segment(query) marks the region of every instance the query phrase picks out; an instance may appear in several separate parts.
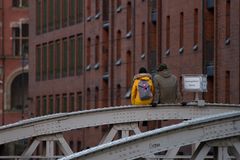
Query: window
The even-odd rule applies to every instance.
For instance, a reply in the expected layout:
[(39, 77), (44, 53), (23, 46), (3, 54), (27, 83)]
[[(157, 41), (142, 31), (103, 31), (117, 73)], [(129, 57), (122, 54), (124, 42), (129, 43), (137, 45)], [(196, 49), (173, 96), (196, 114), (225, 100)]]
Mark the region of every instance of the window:
[(180, 27), (179, 25), (180, 31), (180, 35), (179, 44), (179, 48), (183, 48), (183, 44), (184, 32), (184, 14), (182, 11), (180, 14)]
[(42, 101), (43, 101), (42, 106), (43, 104), (42, 109), (43, 107), (42, 111), (42, 115), (46, 115), (47, 113), (47, 100), (46, 96), (41, 97), (43, 98)]
[(197, 45), (198, 43), (198, 9), (195, 9), (194, 12), (194, 36), (193, 34), (194, 38), (194, 45)]
[(76, 10), (76, 7), (75, 0), (70, 0), (70, 4), (69, 17), (69, 24), (71, 25), (75, 24), (75, 19), (76, 15), (75, 17)]
[(41, 0), (37, 0), (36, 3), (36, 33), (39, 34), (41, 33), (41, 6), (42, 8)]
[(60, 111), (61, 106), (59, 105), (61, 105), (60, 100), (60, 95), (56, 95), (55, 104), (56, 113), (59, 113)]
[(87, 58), (86, 56), (87, 60), (86, 58), (87, 65), (90, 65), (90, 60), (91, 54), (90, 56), (91, 52), (91, 38), (88, 38), (87, 43), (87, 56), (86, 54)]
[(71, 112), (75, 110), (75, 97), (74, 93), (70, 93), (69, 102), (70, 110)]
[(87, 96), (86, 94), (87, 99), (86, 104), (86, 109), (88, 110), (92, 108), (90, 108), (91, 100), (91, 92), (90, 88), (87, 88)]
[(230, 103), (230, 85), (231, 87), (230, 82), (230, 71), (226, 71), (225, 74), (225, 103)]
[(95, 0), (95, 13), (96, 15), (100, 13), (100, 1), (99, 0)]
[(49, 79), (53, 79), (54, 77), (54, 43), (49, 43), (49, 47), (48, 58), (49, 59), (48, 62), (49, 70), (48, 71), (48, 75)]
[(87, 0), (87, 17), (91, 16), (91, 0)]
[(36, 51), (36, 81), (40, 81), (41, 77), (41, 54), (42, 56), (41, 51), (41, 46), (37, 46)]
[(109, 0), (103, 0), (102, 10), (103, 14), (103, 22), (106, 23), (109, 21)]
[(82, 22), (83, 18), (83, 0), (77, 0), (77, 22)]
[(55, 78), (60, 78), (61, 66), (61, 53), (60, 44), (60, 40), (57, 40), (55, 43)]
[(95, 103), (94, 107), (97, 108), (99, 107), (99, 88), (97, 86), (95, 89)]
[(100, 46), (99, 42), (100, 44), (99, 40), (99, 36), (96, 36), (96, 40), (95, 49), (95, 64), (98, 64), (99, 62), (99, 46), (100, 48), (99, 44)]
[(26, 23), (20, 23), (19, 26), (16, 26), (12, 27), (12, 45), (13, 55), (16, 56), (26, 55), (28, 53), (29, 37), (29, 25)]
[(70, 76), (74, 76), (75, 74), (75, 37), (70, 37), (70, 41), (69, 50), (70, 54), (69, 61), (69, 74)]
[(82, 92), (78, 92), (77, 95), (77, 108), (78, 110), (82, 110), (83, 109), (82, 106)]
[(53, 108), (54, 104), (53, 105), (54, 100), (53, 102), (53, 96), (51, 94), (49, 97), (49, 107), (48, 105), (49, 109), (49, 114), (53, 114), (54, 110)]
[(116, 46), (117, 44), (116, 51), (117, 55), (116, 56), (116, 60), (120, 60), (121, 56), (121, 33), (120, 29), (117, 33), (117, 39)]
[(119, 106), (121, 105), (121, 85), (119, 84), (117, 85), (116, 98), (116, 105)]
[(108, 30), (103, 30), (103, 38), (102, 53), (103, 53), (102, 60), (103, 71), (105, 74), (108, 73), (108, 63), (109, 59), (108, 61), (109, 55), (109, 50), (108, 52), (109, 46), (109, 34)]
[(42, 22), (43, 20), (42, 25), (42, 29), (43, 33), (47, 32), (47, 0), (43, 0), (43, 8), (42, 15), (43, 13)]
[(141, 54), (144, 54), (145, 52), (145, 24), (143, 21), (142, 26), (141, 31), (142, 29), (141, 34)]
[(49, 6), (48, 12), (49, 10), (48, 15), (48, 27), (49, 31), (52, 31), (54, 28), (54, 0), (49, 0), (49, 3), (48, 8)]
[(63, 52), (62, 57), (62, 77), (66, 77), (67, 76), (68, 62), (68, 46), (67, 39), (63, 39), (63, 49), (62, 54)]
[(63, 0), (62, 3), (63, 3), (62, 6), (62, 27), (66, 27), (68, 23), (68, 0)]
[(131, 86), (132, 76), (132, 56), (131, 51), (128, 51), (127, 54), (127, 60), (126, 64), (127, 62), (126, 66), (127, 64), (126, 71), (126, 89), (129, 90)]
[(117, 2), (117, 7), (118, 9), (121, 5), (121, 0), (117, 0), (116, 4)]
[(28, 7), (28, 0), (12, 0), (12, 6), (15, 7)]
[(56, 0), (55, 3), (55, 29), (59, 29), (61, 24), (61, 1), (60, 0)]
[(168, 50), (170, 47), (170, 16), (167, 16), (166, 23), (166, 49)]
[(230, 22), (231, 24), (230, 19), (230, 10), (231, 12), (230, 7), (230, 0), (226, 0), (226, 20), (225, 25), (226, 23), (225, 30), (226, 28), (225, 33), (226, 38), (225, 36), (226, 39), (225, 40), (225, 44), (229, 44), (230, 42), (230, 24), (231, 26)]
[(127, 7), (127, 18), (126, 16), (127, 20), (127, 32), (128, 34), (131, 30), (132, 24), (132, 11), (131, 4), (132, 3), (128, 2)]
[(79, 36), (78, 34), (77, 41), (77, 75), (78, 75), (82, 74), (83, 70), (82, 72), (83, 64), (83, 41), (82, 34), (80, 34)]
[(68, 95), (64, 94), (62, 96), (62, 112), (67, 112), (67, 96)]
[(39, 96), (36, 98), (36, 110), (35, 108), (36, 112), (36, 116), (40, 116), (41, 106), (41, 100)]
[(42, 56), (42, 80), (47, 80), (47, 45), (45, 44), (43, 45)]

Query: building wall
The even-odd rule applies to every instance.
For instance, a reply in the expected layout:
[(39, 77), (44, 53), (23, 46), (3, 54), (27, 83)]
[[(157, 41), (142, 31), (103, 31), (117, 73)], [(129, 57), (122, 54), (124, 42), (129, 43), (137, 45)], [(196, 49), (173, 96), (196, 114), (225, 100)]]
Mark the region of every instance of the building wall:
[[(75, 1), (77, 6), (79, 2), (82, 2), (82, 21), (71, 23), (72, 17), (68, 18), (68, 25), (53, 29), (48, 24), (43, 25), (45, 15), (48, 23), (50, 17), (42, 12), (49, 13), (49, 9), (44, 10), (42, 6), (38, 17), (36, 15), (38, 11), (37, 2), (43, 6), (45, 2), (48, 9), (52, 1), (56, 6), (56, 1), (39, 0), (30, 2), (30, 39), (30, 52), (29, 59), (30, 67), (29, 95), (32, 100), (31, 105), (31, 112), (36, 116), (58, 112), (86, 109), (91, 109), (108, 106), (125, 105), (130, 104), (130, 100), (126, 98), (131, 85), (132, 78), (141, 66), (145, 66), (150, 72), (154, 69), (162, 62), (167, 64), (172, 72), (179, 80), (179, 84), (184, 101), (190, 101), (194, 99), (194, 94), (182, 91), (182, 74), (208, 74), (208, 92), (201, 95), (208, 102), (216, 102), (239, 103), (239, 50), (238, 46), (239, 38), (239, 20), (239, 2), (235, 1), (230, 3), (230, 44), (224, 44), (225, 38), (223, 30), (227, 28), (225, 19), (226, 1), (215, 1), (213, 7), (208, 9), (207, 3), (212, 0), (198, 0), (194, 1), (190, 0), (179, 0), (171, 1), (167, 0), (151, 1), (140, 0), (104, 1)], [(60, 51), (57, 52), (55, 46), (53, 51), (55, 59), (51, 62), (56, 66), (56, 57), (61, 54), (61, 67), (63, 67), (64, 38), (67, 42), (68, 58), (70, 58), (71, 47), (70, 42), (71, 37), (75, 37), (75, 54), (77, 54), (77, 37), (81, 34), (83, 37), (83, 42), (82, 73), (78, 75), (78, 66), (75, 64), (75, 73), (71, 75), (68, 68), (67, 76), (63, 76), (62, 71), (59, 77), (51, 77), (49, 72), (51, 65), (49, 55), (52, 52), (49, 50), (51, 42), (60, 41)], [(101, 138), (107, 127), (97, 127), (80, 130), (82, 142), (81, 143), (83, 148), (95, 145)], [(90, 135), (97, 138), (85, 141), (85, 139)], [(69, 15), (71, 12), (71, 1), (61, 1), (64, 2), (69, 2)], [(159, 124), (150, 123), (150, 128), (153, 128)], [(107, 5), (109, 14), (104, 13)], [(62, 4), (60, 9), (63, 9), (66, 4)], [(48, 58), (43, 58), (45, 53)], [(76, 7), (76, 13), (78, 13), (78, 7)], [(67, 65), (72, 64), (68, 60)], [(48, 72), (44, 76), (44, 70)], [(46, 52), (43, 50), (46, 45)], [(63, 15), (63, 10), (61, 10), (61, 15)], [(211, 70), (212, 65), (215, 70)], [(63, 108), (67, 105), (67, 109)]]
[[(22, 57), (19, 55), (14, 55), (13, 52), (13, 48), (12, 43), (13, 39), (12, 29), (14, 26), (18, 26), (21, 23), (28, 23), (28, 7), (20, 6), (22, 7), (15, 7), (12, 5), (12, 1), (0, 1), (1, 5), (1, 43), (0, 48), (1, 52), (0, 65), (2, 70), (1, 77), (1, 95), (0, 93), (1, 99), (0, 103), (1, 117), (1, 123), (4, 124), (12, 123), (17, 121), (21, 119), (24, 115), (22, 115), (22, 110), (16, 110), (12, 109), (14, 108), (11, 104), (11, 83), (14, 78), (19, 75), (28, 70), (27, 61), (24, 65), (25, 69), (26, 70), (22, 72)], [(26, 99), (27, 95), (27, 91), (23, 91), (25, 92), (20, 94), (23, 94)], [(25, 98), (25, 105), (27, 105), (27, 102)], [(15, 73), (20, 70), (21, 71), (16, 74)], [(28, 113), (25, 114), (28, 115)], [(3, 110), (4, 107), (4, 112)]]

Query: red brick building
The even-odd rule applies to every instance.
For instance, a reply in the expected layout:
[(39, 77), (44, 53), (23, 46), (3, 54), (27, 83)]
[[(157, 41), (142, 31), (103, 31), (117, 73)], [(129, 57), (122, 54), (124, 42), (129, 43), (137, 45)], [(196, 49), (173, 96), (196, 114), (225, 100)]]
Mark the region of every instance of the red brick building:
[[(208, 92), (203, 94), (203, 98), (208, 102), (239, 103), (240, 76), (239, 61), (239, 1), (224, 0), (220, 1), (207, 0), (108, 0), (37, 0), (30, 2), (30, 26), (29, 71), (29, 108), (33, 116), (37, 116), (61, 112), (67, 112), (111, 106), (131, 104), (128, 98), (132, 78), (141, 66), (145, 66), (152, 73), (161, 62), (166, 63), (179, 80), (179, 85), (182, 90), (181, 74), (208, 74)], [(76, 131), (75, 136), (68, 136), (72, 148), (76, 151), (87, 147), (97, 145), (107, 128), (106, 126)], [(195, 94), (182, 92), (184, 100), (193, 100)], [(155, 126), (150, 125), (148, 129)]]
[[(28, 0), (0, 0), (0, 121), (1, 125), (12, 123), (16, 122), (24, 118), (29, 117), (27, 110), (28, 84), (28, 57), (29, 25)], [(22, 149), (18, 150), (14, 146), (20, 143), (13, 143), (6, 145), (0, 145), (0, 155), (4, 152), (11, 154), (15, 152), (16, 153)]]
[(1, 124), (7, 124), (12, 123), (24, 118), (25, 108), (23, 107), (27, 107), (28, 81), (28, 62), (27, 58), (28, 54), (28, 39), (29, 35), (28, 28), (29, 17), (28, 10), (28, 0), (11, 0), (13, 1), (5, 0), (1, 0), (0, 3), (0, 83), (1, 81), (0, 98)]

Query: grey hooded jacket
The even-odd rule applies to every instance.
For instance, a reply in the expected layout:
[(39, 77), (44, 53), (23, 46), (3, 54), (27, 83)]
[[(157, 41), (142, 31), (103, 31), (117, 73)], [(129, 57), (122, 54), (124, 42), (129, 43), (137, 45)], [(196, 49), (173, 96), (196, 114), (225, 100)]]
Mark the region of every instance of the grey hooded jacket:
[(179, 102), (181, 97), (180, 94), (178, 86), (178, 82), (176, 76), (172, 75), (168, 69), (166, 69), (164, 70), (159, 72), (159, 74), (155, 74), (153, 78), (153, 81), (155, 90), (154, 99), (154, 103), (159, 103), (163, 104), (170, 103), (175, 103)]

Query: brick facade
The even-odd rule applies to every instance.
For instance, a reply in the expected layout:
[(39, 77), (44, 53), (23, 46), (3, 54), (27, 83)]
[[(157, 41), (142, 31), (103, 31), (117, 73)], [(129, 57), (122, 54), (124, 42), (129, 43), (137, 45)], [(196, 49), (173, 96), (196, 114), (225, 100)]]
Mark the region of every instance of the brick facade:
[[(30, 49), (29, 61), (30, 65), (29, 78), (29, 95), (32, 100), (29, 105), (34, 116), (58, 112), (97, 108), (100, 107), (131, 104), (127, 98), (132, 78), (141, 66), (147, 67), (149, 71), (153, 71), (161, 61), (166, 63), (179, 80), (179, 85), (182, 90), (181, 74), (208, 74), (208, 92), (201, 96), (209, 102), (239, 103), (239, 25), (239, 1), (230, 1), (226, 0), (220, 1), (202, 0), (156, 0), (124, 0), (120, 1), (110, 0), (95, 1), (91, 0), (61, 1), (60, 8), (60, 15), (68, 14), (66, 18), (60, 16), (61, 24), (57, 20), (57, 1), (49, 1), (39, 0), (30, 2)], [(97, 144), (101, 138), (104, 127), (99, 127), (80, 130), (81, 148), (85, 148)], [(184, 100), (193, 100), (195, 94), (182, 92)], [(56, 44), (59, 41), (60, 51), (55, 45), (52, 52), (49, 48), (52, 43)], [(60, 55), (60, 71), (56, 70), (58, 62), (56, 57)], [(71, 56), (75, 56), (74, 69), (71, 67)], [(77, 44), (79, 35), (83, 36), (83, 41)], [(153, 123), (148, 126), (148, 130), (158, 124)], [(97, 138), (84, 141), (90, 135)], [(226, 37), (225, 31), (229, 33), (228, 24), (230, 28), (230, 34)], [(70, 15), (74, 8), (76, 15)], [(56, 17), (52, 22), (51, 13)], [(80, 54), (82, 62), (78, 64)], [(51, 3), (55, 4), (52, 12)], [(84, 47), (79, 52), (79, 45)], [(208, 6), (210, 2), (214, 2), (212, 6)], [(230, 19), (226, 17), (230, 11)], [(226, 42), (226, 38), (230, 39), (230, 43)], [(52, 74), (51, 66), (55, 67)], [(65, 72), (64, 65), (68, 67)], [(53, 61), (50, 54), (54, 55)], [(66, 51), (67, 56), (63, 57)], [(75, 5), (70, 4), (75, 1)], [(47, 11), (47, 15), (42, 11)], [(60, 76), (55, 75), (59, 72)]]

